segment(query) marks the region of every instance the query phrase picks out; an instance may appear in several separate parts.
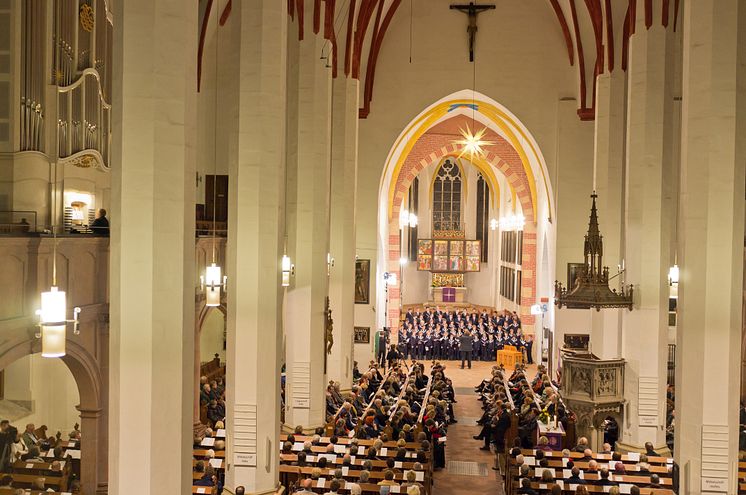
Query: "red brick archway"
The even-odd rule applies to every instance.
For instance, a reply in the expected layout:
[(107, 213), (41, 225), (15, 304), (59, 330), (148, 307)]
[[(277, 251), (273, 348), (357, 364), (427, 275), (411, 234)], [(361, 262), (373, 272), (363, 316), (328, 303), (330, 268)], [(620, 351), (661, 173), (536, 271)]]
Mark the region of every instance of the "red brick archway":
[[(496, 144), (487, 147), (486, 161), (505, 176), (520, 203), (526, 222), (523, 233), (523, 248), (521, 294), (521, 319), (529, 333), (533, 329), (534, 317), (529, 310), (536, 300), (536, 269), (537, 239), (534, 217), (535, 206), (532, 197), (528, 178), (517, 150), (501, 136), (488, 129), (484, 139)], [(461, 151), (461, 146), (452, 142), (460, 136), (459, 130), (467, 125), (474, 131), (471, 119), (459, 114), (431, 128), (417, 140), (407, 156), (399, 172), (392, 180), (395, 185), (393, 203), (390, 208), (388, 222), (387, 270), (395, 272), (399, 271), (400, 245), (398, 217), (402, 202), (415, 177), (428, 166), (439, 161), (445, 156), (456, 155)], [(388, 317), (387, 326), (395, 328), (399, 323), (400, 289), (398, 285), (388, 289)], [(482, 124), (476, 123), (477, 128), (481, 128)]]

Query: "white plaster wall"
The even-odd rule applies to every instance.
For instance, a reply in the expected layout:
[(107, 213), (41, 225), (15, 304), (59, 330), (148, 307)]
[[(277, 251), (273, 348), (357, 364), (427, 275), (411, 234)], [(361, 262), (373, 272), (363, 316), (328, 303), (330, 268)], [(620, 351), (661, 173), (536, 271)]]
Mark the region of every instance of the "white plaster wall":
[(225, 318), (221, 311), (213, 309), (206, 316), (201, 329), (200, 336), (200, 361), (203, 363), (212, 360), (216, 353), (220, 356), (221, 362), (225, 360), (224, 338)]
[(40, 354), (28, 355), (16, 361), (5, 369), (6, 383), (5, 399), (12, 400), (26, 401), (31, 400), (32, 414), (21, 418), (14, 419), (14, 425), (20, 429), (24, 428), (26, 424), (33, 423), (37, 427), (47, 424), (48, 434), (52, 435), (58, 431), (62, 431), (64, 439), (72, 429), (75, 423), (79, 423), (79, 414), (75, 407), (79, 404), (79, 395), (77, 386), (71, 373), (65, 364), (59, 359), (42, 358)]

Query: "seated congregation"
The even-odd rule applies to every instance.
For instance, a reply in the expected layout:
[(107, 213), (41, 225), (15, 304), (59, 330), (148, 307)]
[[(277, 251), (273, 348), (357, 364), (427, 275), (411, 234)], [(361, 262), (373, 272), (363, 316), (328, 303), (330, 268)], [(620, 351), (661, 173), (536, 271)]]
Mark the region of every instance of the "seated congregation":
[(43, 493), (47, 494), (64, 493), (80, 493), (80, 461), (81, 433), (79, 425), (76, 423), (64, 440), (63, 435), (59, 430), (54, 436), (47, 436), (47, 425), (36, 428), (34, 424), (28, 423), (22, 431), (7, 420), (1, 420), (0, 425), (0, 495), (18, 495)]
[(192, 493), (217, 495), (221, 493), (225, 478), (225, 444), (226, 432), (225, 425), (226, 421), (225, 400), (225, 364), (221, 364), (217, 354), (212, 361), (202, 364), (201, 369), (199, 398), (201, 423), (207, 427), (195, 432), (192, 465), (192, 476), (193, 482)]
[(575, 440), (575, 420), (573, 412), (567, 409), (562, 400), (558, 385), (550, 380), (541, 364), (534, 379), (529, 379), (525, 366), (517, 365), (510, 376), (502, 366), (493, 366), (490, 378), (484, 380), (475, 388), (484, 411), (477, 423), (483, 427), (475, 439), (484, 441), (482, 449), (489, 450), (493, 445), (496, 455), (496, 469), (503, 473), (504, 494), (540, 495), (587, 494), (592, 493), (673, 495), (677, 489), (677, 481), (672, 458), (663, 457), (653, 450), (652, 444), (646, 444), (646, 453), (615, 451), (611, 444), (604, 443), (602, 452), (593, 452), (586, 437)]
[(327, 389), (327, 427), (318, 428), (313, 435), (304, 435), (304, 427), (297, 426), (293, 435), (281, 436), (280, 481), (290, 492), (296, 490), (300, 493), (327, 493), (374, 494), (405, 493), (409, 495), (431, 494), (433, 485), (433, 471), (443, 469), (445, 465), (446, 434), (448, 425), (456, 421), (453, 414), (454, 391), (451, 382), (445, 375), (445, 366), (435, 362), (428, 371), (425, 364), (414, 361), (408, 366), (404, 360), (386, 370), (381, 369), (376, 362), (371, 362), (368, 370), (360, 376), (346, 398), (341, 394), (337, 384), (331, 383)]

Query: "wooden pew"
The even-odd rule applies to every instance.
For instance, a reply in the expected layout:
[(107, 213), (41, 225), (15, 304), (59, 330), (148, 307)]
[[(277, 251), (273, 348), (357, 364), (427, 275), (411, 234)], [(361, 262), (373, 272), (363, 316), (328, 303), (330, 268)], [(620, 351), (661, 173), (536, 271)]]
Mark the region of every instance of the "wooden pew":
[[(286, 465), (297, 462), (297, 454), (280, 454), (280, 463)], [(377, 459), (371, 461), (374, 469), (384, 470), (387, 468), (386, 461)], [(415, 460), (410, 458), (410, 461), (402, 461), (402, 469), (409, 470), (414, 470)], [(327, 466), (332, 465), (335, 467), (341, 467), (343, 463), (342, 457), (338, 457), (332, 462), (327, 464)], [(362, 458), (356, 458), (352, 464), (354, 466), (362, 466), (366, 459)], [(318, 458), (311, 461), (307, 460), (307, 464), (310, 466), (316, 466)], [(426, 471), (428, 466), (423, 466), (422, 471)]]
[[(670, 489), (640, 487), (641, 495), (675, 495), (674, 491)], [(543, 493), (548, 493), (554, 485), (556, 483), (546, 483), (532, 482), (530, 487)], [(586, 484), (585, 487), (591, 493), (604, 493), (608, 492), (608, 487)], [(568, 494), (575, 494), (575, 489), (576, 485), (571, 485), (568, 483), (562, 483), (562, 492)], [(518, 488), (518, 482), (513, 482), (514, 493)]]

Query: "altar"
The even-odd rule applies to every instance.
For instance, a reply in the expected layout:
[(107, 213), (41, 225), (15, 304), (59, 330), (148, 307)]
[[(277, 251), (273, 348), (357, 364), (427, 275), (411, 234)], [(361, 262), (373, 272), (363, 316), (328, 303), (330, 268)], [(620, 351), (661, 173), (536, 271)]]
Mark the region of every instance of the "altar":
[(465, 297), (467, 291), (467, 287), (431, 287), (430, 294), (430, 301), (437, 303), (462, 303), (466, 301)]
[(563, 450), (563, 437), (567, 436), (562, 423), (558, 422), (557, 423), (556, 427), (554, 422), (550, 419), (549, 423), (544, 423), (541, 421), (537, 421), (538, 428), (536, 430), (536, 444), (538, 441), (539, 437), (544, 436), (549, 440), (549, 446), (552, 450), (557, 451)]

